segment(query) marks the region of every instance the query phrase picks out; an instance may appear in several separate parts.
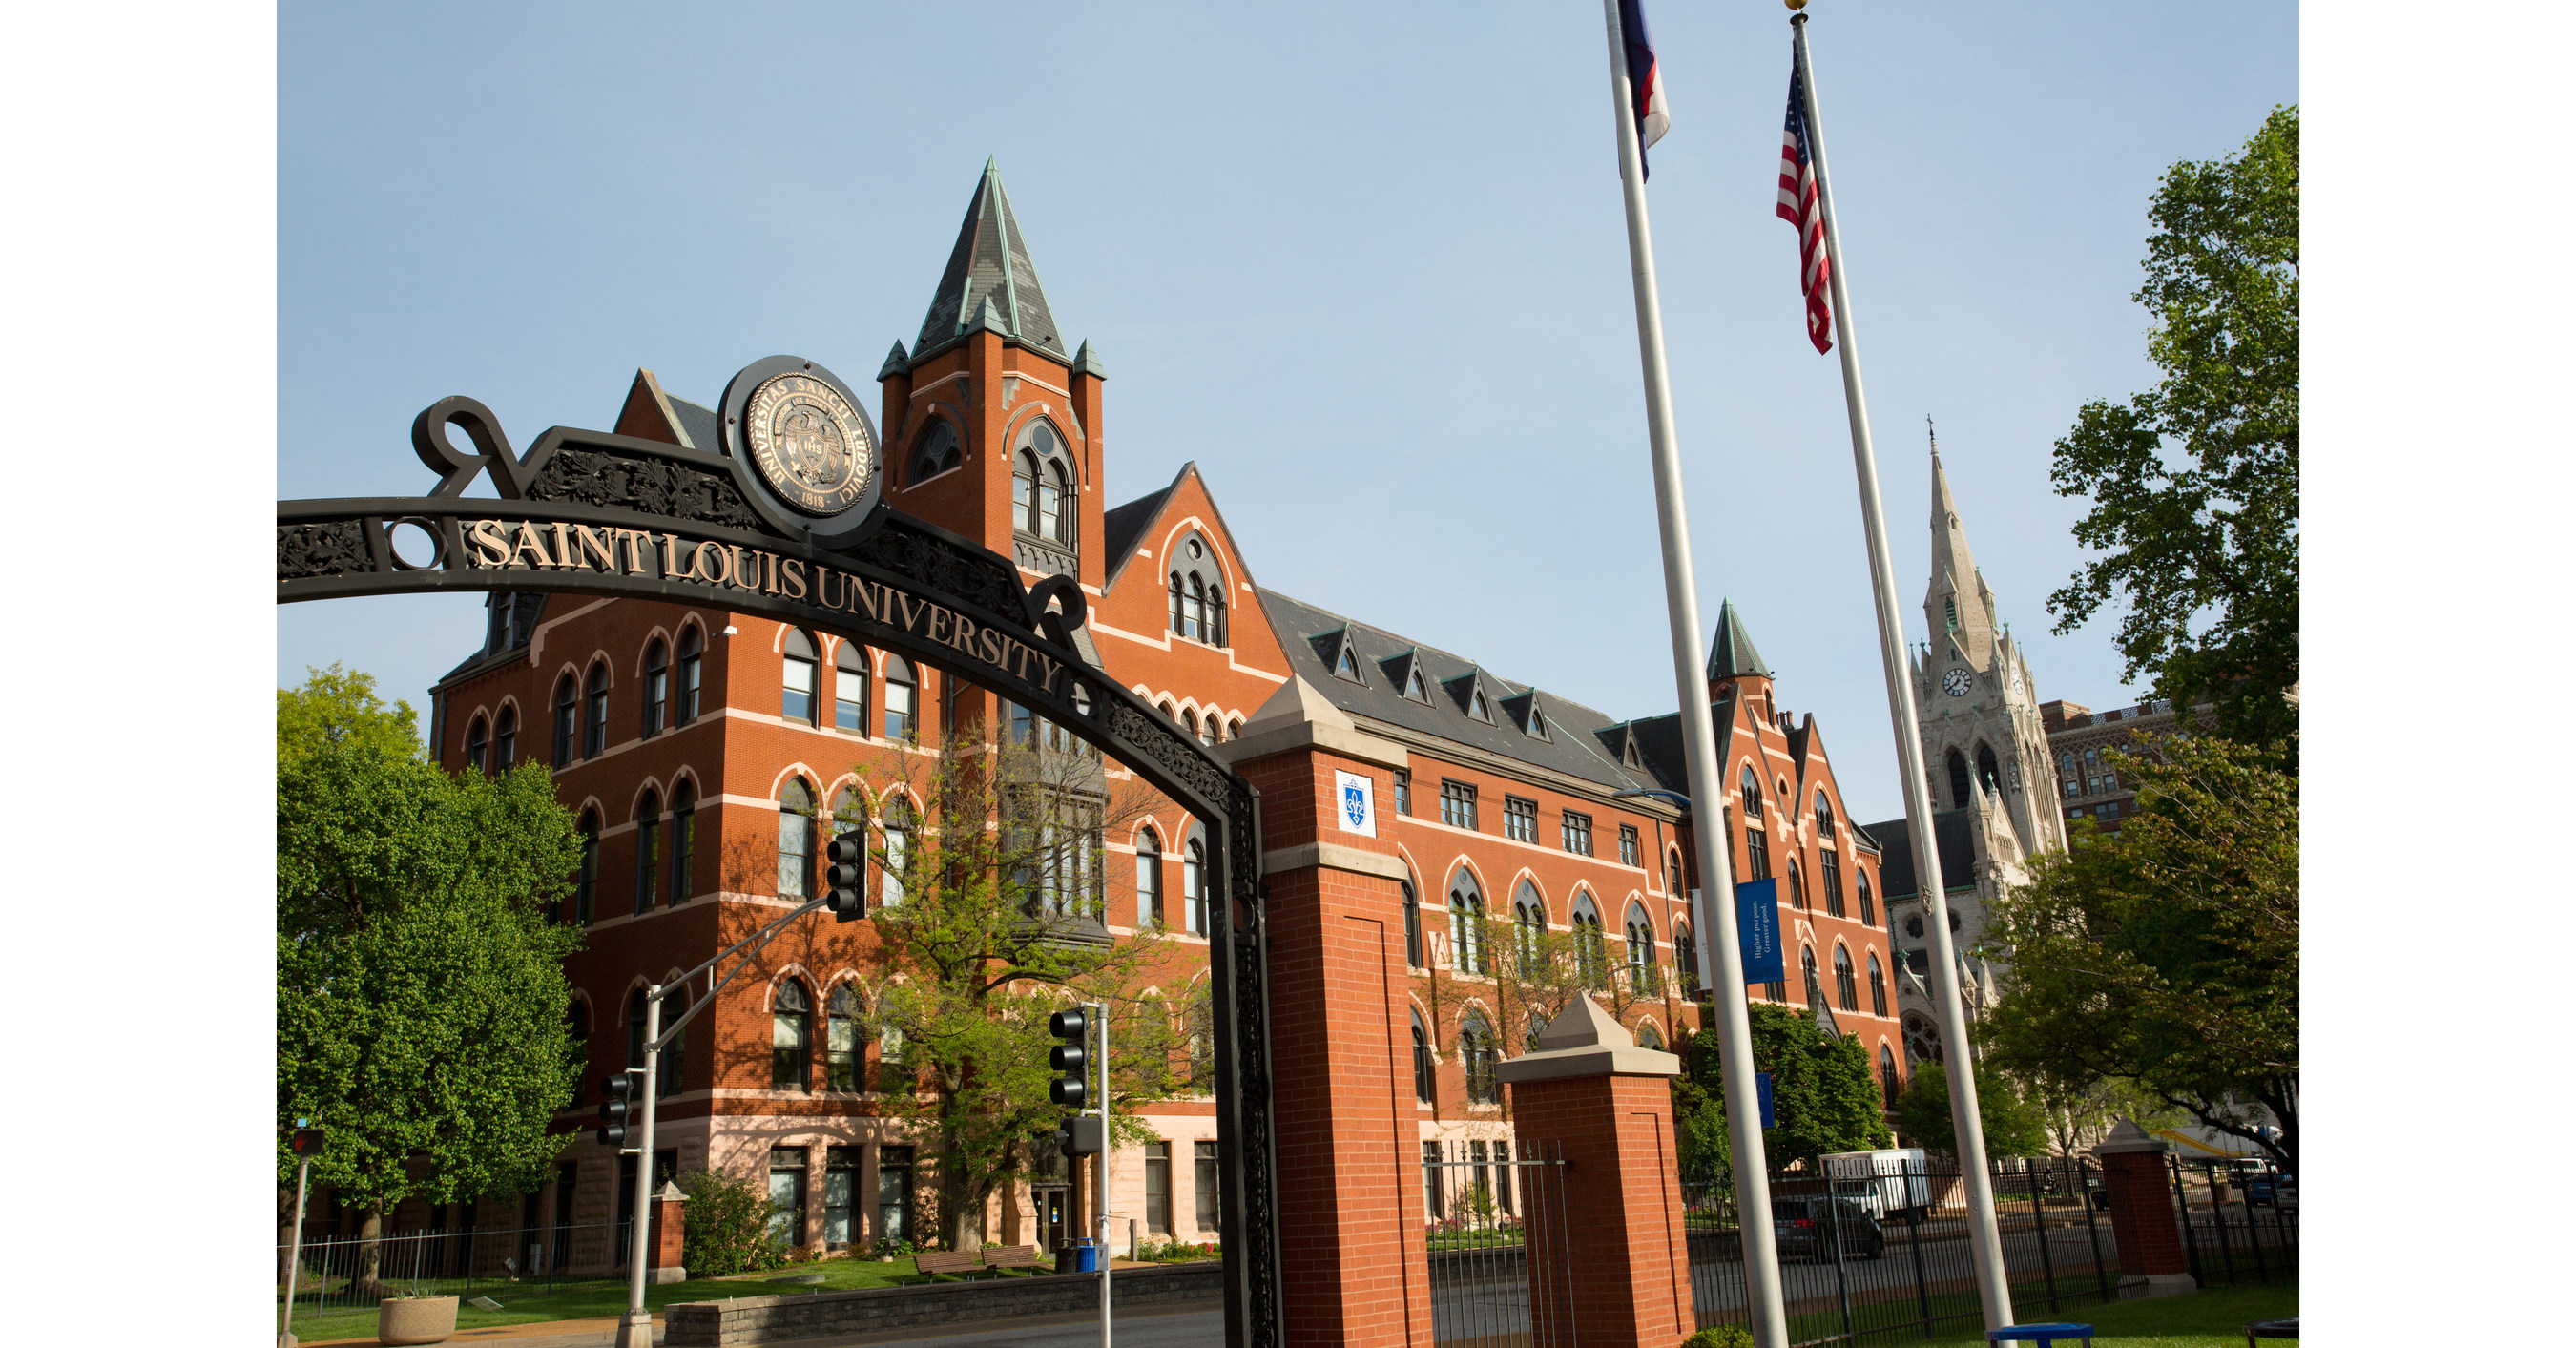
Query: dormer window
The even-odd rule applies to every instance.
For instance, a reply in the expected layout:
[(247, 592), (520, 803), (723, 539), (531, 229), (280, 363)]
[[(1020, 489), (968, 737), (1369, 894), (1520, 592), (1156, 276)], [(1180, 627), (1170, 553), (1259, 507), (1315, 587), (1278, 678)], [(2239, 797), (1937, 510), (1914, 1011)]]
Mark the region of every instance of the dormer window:
[(1480, 687), (1471, 691), (1468, 713), (1473, 718), (1490, 723), (1492, 718), (1485, 696)]
[(1070, 546), (1072, 540), (1072, 478), (1063, 441), (1045, 420), (1036, 420), (1024, 430), (1014, 456), (1014, 524), (1018, 531), (1044, 540)]
[(1426, 685), (1418, 665), (1408, 673), (1403, 695), (1410, 699), (1425, 703), (1429, 701)]
[(1336, 676), (1355, 682), (1362, 682), (1353, 650), (1346, 644), (1340, 651), (1334, 672)]
[(1549, 738), (1547, 726), (1543, 713), (1534, 704), (1530, 710), (1528, 734), (1534, 738), (1545, 740)]

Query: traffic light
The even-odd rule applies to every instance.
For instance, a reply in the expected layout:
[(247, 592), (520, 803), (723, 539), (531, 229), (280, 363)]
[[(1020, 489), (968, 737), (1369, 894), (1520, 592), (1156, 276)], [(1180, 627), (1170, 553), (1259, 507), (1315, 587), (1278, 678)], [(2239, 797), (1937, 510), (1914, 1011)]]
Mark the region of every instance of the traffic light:
[(1077, 1111), (1085, 1107), (1087, 1096), (1085, 1070), (1088, 1063), (1087, 1042), (1088, 1021), (1084, 1011), (1078, 1008), (1054, 1012), (1050, 1020), (1051, 1033), (1061, 1042), (1049, 1051), (1050, 1070), (1063, 1074), (1050, 1083), (1050, 1100), (1057, 1105)]
[(290, 1153), (303, 1161), (318, 1158), (325, 1148), (325, 1132), (318, 1128), (299, 1128), (293, 1131), (290, 1140)]
[(1055, 1136), (1062, 1154), (1070, 1158), (1102, 1152), (1103, 1122), (1098, 1116), (1082, 1115), (1068, 1115), (1062, 1121)]
[(609, 1075), (603, 1083), (603, 1099), (598, 1112), (603, 1125), (596, 1134), (599, 1144), (623, 1148), (628, 1134), (626, 1124), (642, 1086), (641, 1072), (628, 1071)]
[(830, 909), (839, 923), (857, 920), (866, 915), (864, 890), (866, 851), (865, 830), (853, 829), (840, 834), (827, 843), (826, 858), (829, 863), (826, 875)]

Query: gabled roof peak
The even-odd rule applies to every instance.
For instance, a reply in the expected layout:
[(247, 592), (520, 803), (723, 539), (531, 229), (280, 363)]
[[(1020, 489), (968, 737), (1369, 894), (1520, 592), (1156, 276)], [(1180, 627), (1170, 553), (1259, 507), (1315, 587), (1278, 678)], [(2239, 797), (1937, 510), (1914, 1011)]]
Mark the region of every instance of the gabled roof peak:
[(994, 161), (989, 158), (968, 207), (950, 258), (928, 310), (913, 350), (912, 361), (959, 343), (977, 326), (986, 326), (1020, 343), (1070, 362)]

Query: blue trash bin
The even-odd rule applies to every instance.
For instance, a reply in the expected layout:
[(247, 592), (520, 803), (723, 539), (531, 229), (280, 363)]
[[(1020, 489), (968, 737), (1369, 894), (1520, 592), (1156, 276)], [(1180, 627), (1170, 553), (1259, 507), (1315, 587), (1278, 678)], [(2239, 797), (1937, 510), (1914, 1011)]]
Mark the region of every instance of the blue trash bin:
[(1074, 1271), (1080, 1273), (1097, 1273), (1101, 1269), (1099, 1248), (1094, 1241), (1086, 1239), (1075, 1242), (1074, 1249), (1075, 1262)]

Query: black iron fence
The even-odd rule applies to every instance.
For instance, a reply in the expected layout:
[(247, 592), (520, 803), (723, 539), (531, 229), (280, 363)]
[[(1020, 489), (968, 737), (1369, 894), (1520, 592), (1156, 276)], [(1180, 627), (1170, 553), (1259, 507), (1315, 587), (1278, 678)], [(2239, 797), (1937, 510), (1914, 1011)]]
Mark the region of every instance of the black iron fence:
[[(1532, 1348), (1533, 1292), (1537, 1293), (1539, 1318), (1564, 1317), (1573, 1297), (1570, 1223), (1567, 1216), (1561, 1150), (1548, 1144), (1497, 1139), (1423, 1143), (1424, 1236), (1428, 1258), (1434, 1342), (1459, 1348)], [(1549, 1248), (1541, 1264), (1553, 1280), (1534, 1289), (1529, 1266), (1530, 1242), (1536, 1240)]]
[[(1768, 1188), (1791, 1341), (1797, 1345), (1900, 1341), (1983, 1324), (1968, 1231), (1964, 1177), (1956, 1166), (1937, 1161), (1884, 1174), (1821, 1174), (1808, 1169), (1772, 1171)], [(2099, 1168), (2088, 1161), (2041, 1159), (1997, 1162), (1991, 1169), (2002, 1254), (2018, 1320), (2046, 1319), (2063, 1309), (2112, 1300), (2118, 1281), (2117, 1254)], [(1741, 1229), (1733, 1180), (1713, 1174), (1683, 1175), (1694, 1319), (1701, 1326), (1748, 1322)]]
[[(536, 1296), (624, 1285), (628, 1268), (623, 1262), (627, 1222), (514, 1229), (433, 1230), (388, 1234), (377, 1237), (335, 1236), (301, 1242), (294, 1291), (297, 1315), (373, 1306), (378, 1299), (393, 1296), (489, 1296), (513, 1302)], [(283, 1307), (287, 1291), (288, 1246), (278, 1246), (275, 1259), (279, 1305)]]
[(2201, 1287), (2294, 1279), (2298, 1269), (2299, 1207), (2295, 1182), (2278, 1174), (2215, 1161), (2195, 1165), (2168, 1158), (2174, 1197), (2192, 1275)]

